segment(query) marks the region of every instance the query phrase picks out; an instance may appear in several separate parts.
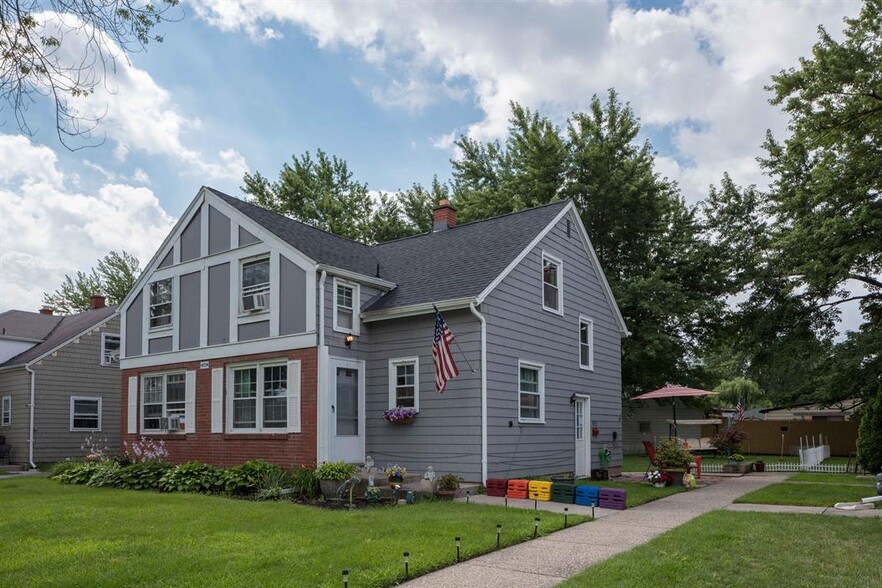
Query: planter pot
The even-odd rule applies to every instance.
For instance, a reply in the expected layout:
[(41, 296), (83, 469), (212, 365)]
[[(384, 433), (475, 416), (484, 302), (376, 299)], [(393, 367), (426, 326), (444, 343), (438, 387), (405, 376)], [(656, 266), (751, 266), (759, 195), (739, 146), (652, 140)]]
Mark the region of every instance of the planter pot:
[(343, 483), (343, 481), (324, 479), (320, 481), (320, 486), (321, 492), (325, 499), (326, 500), (333, 500), (337, 498), (337, 490)]
[(441, 490), (437, 492), (437, 497), (442, 500), (452, 500), (455, 498), (457, 491), (455, 490)]
[(662, 470), (664, 474), (668, 475), (671, 479), (671, 486), (683, 486), (683, 477), (686, 471), (682, 469), (666, 469)]
[(391, 476), (393, 477), (389, 477), (389, 481), (390, 485), (395, 484), (402, 484), (404, 480), (402, 476)]
[(754, 462), (754, 470), (757, 472), (765, 472), (765, 462)]
[(394, 421), (387, 421), (392, 424), (397, 425), (405, 425), (412, 424), (414, 421), (414, 417), (408, 417), (410, 418), (401, 419)]
[(591, 478), (594, 480), (608, 480), (609, 478), (608, 470), (604, 469), (591, 469)]

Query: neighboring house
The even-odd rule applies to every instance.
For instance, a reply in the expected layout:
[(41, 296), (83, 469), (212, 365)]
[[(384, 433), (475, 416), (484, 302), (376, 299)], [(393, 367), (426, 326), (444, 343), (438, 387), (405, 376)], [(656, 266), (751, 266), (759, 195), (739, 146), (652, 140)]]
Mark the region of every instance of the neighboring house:
[(798, 420), (817, 421), (821, 420), (832, 421), (840, 421), (853, 420), (858, 412), (859, 407), (865, 402), (860, 399), (847, 399), (829, 405), (811, 404), (802, 404), (789, 407), (775, 407), (758, 410), (764, 420), (785, 421), (794, 421)]
[[(439, 473), (453, 472), (468, 479), (562, 472), (588, 473), (596, 464), (598, 443), (611, 447), (614, 469), (621, 465), (621, 406), (620, 341), (626, 328), (573, 203), (565, 201), (456, 227), (456, 210), (445, 201), (435, 211), (435, 232), (370, 247), (336, 236), (204, 187), (182, 216), (122, 305), (123, 440), (145, 435), (163, 439), (173, 461), (199, 460), (225, 466), (260, 457), (288, 466), (338, 460), (359, 463), (370, 455), (378, 465), (395, 461), (418, 473), (431, 465)], [(441, 395), (435, 392), (432, 347), (435, 303), (441, 310), (457, 341), (452, 350), (461, 372)], [(395, 406), (411, 406), (420, 412), (411, 425), (395, 425), (383, 420), (383, 411)], [(592, 422), (602, 430), (592, 441)]]
[(93, 296), (90, 310), (71, 316), (53, 316), (51, 308), (44, 307), (39, 313), (13, 310), (0, 314), (0, 433), (12, 448), (11, 462), (21, 464), (45, 463), (84, 455), (81, 448), (87, 436), (105, 439), (109, 448), (118, 446), (120, 425), (119, 398), (120, 375), (118, 361), (120, 342), (119, 317), (114, 307), (105, 306), (103, 296)]
[[(663, 401), (652, 400), (627, 402), (624, 409), (623, 438), (623, 449), (626, 454), (645, 454), (643, 442), (648, 441), (656, 444), (672, 435), (673, 413), (672, 401), (668, 399)], [(684, 404), (682, 400), (676, 399), (677, 437), (684, 439), (702, 438), (702, 423), (698, 422), (706, 419), (704, 408)]]

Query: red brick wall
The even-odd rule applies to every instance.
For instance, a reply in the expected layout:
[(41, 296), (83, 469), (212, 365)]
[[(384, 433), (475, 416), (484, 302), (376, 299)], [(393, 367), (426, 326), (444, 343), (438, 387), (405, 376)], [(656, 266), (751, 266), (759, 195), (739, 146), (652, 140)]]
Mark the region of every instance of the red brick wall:
[[(251, 459), (263, 459), (287, 468), (303, 465), (314, 466), (316, 462), (317, 376), (317, 347), (289, 351), (239, 356), (209, 360), (209, 368), (200, 368), (200, 361), (168, 364), (143, 368), (122, 370), (122, 429), (120, 452), (124, 451), (121, 443), (136, 441), (141, 435), (127, 433), (128, 391), (128, 377), (137, 377), (139, 390), (139, 412), (141, 396), (141, 374), (185, 369), (196, 371), (196, 389), (195, 402), (196, 422), (195, 433), (187, 434), (180, 433), (144, 435), (155, 440), (163, 440), (169, 453), (169, 462), (178, 463), (195, 460), (221, 467), (235, 466)], [(211, 433), (211, 372), (213, 368), (224, 367), (228, 364), (251, 361), (280, 360), (278, 359), (301, 360), (301, 433), (244, 434)], [(226, 369), (224, 375), (224, 420), (226, 420)]]

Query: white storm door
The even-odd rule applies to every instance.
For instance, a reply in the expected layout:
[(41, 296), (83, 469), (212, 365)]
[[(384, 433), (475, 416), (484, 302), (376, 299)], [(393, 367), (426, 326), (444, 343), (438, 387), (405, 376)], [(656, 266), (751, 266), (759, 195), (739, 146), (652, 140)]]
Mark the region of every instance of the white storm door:
[(577, 397), (574, 404), (575, 420), (575, 475), (578, 477), (589, 475), (590, 471), (591, 432), (589, 427), (590, 419), (590, 399), (586, 397)]
[(330, 358), (331, 403), (330, 420), (331, 441), (329, 451), (330, 461), (344, 461), (350, 463), (363, 463), (365, 448), (365, 425), (364, 362)]

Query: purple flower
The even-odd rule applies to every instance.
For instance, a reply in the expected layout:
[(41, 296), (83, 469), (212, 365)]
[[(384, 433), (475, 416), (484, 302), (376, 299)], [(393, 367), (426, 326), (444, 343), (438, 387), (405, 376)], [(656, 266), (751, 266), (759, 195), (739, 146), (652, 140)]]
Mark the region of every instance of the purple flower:
[(390, 422), (396, 422), (413, 419), (416, 414), (416, 409), (404, 407), (398, 407), (384, 411), (383, 416), (384, 419)]

